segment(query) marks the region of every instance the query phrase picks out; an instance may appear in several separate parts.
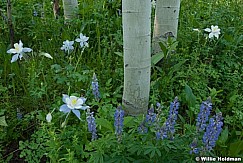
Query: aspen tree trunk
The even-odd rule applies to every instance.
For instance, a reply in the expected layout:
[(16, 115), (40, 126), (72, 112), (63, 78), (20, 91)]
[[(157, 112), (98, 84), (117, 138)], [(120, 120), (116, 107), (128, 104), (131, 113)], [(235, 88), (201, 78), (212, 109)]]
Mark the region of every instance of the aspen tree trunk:
[(59, 0), (53, 0), (53, 10), (54, 16), (57, 20), (58, 18), (60, 13)]
[(8, 22), (9, 30), (10, 37), (11, 47), (14, 47), (14, 29), (12, 21), (12, 17), (11, 4), (11, 0), (7, 0), (7, 16), (8, 20), (7, 18)]
[(149, 97), (150, 85), (150, 79), (151, 57), (151, 4), (150, 0), (122, 0), (122, 11), (123, 33), (123, 39), (124, 61), (124, 80), (123, 101), (123, 105), (125, 108), (126, 114), (136, 116), (146, 112), (148, 108)]
[(163, 41), (164, 41), (169, 37), (167, 36), (172, 36), (176, 38), (177, 36), (178, 23), (180, 6), (180, 0), (157, 0), (156, 4), (155, 15), (154, 25), (153, 40), (153, 44), (152, 53), (154, 54), (160, 52), (161, 50), (159, 45), (158, 42)]
[(76, 0), (63, 0), (64, 16), (66, 20), (68, 20), (73, 19), (77, 17), (78, 7), (78, 1)]

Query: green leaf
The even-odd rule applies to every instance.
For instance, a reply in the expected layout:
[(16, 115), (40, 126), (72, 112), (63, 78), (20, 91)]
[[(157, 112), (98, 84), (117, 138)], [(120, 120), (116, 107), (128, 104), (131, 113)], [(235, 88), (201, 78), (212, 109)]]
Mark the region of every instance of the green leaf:
[(119, 52), (113, 52), (116, 54), (121, 57), (123, 57), (123, 53)]
[(242, 141), (238, 141), (230, 144), (229, 153), (230, 156), (233, 157), (237, 157), (242, 151), (243, 153), (243, 141), (241, 140)]
[(101, 125), (101, 126), (106, 128), (112, 131), (113, 133), (113, 125), (107, 120), (103, 118), (97, 118), (96, 121), (97, 125)]
[(164, 54), (165, 53), (161, 52), (159, 53), (158, 53), (152, 56), (151, 60), (152, 64), (152, 65), (156, 65), (160, 60), (164, 58)]
[(221, 136), (220, 136), (218, 141), (220, 145), (224, 145), (226, 142), (228, 138), (228, 132), (229, 134), (228, 127), (227, 127), (222, 131)]
[(194, 107), (196, 103), (196, 98), (192, 91), (192, 89), (186, 84), (185, 86), (186, 100), (188, 104), (190, 107)]
[(3, 117), (0, 117), (0, 125), (3, 126), (8, 126), (5, 119), (5, 116), (1, 116)]
[(167, 48), (164, 44), (163, 42), (159, 42), (159, 45), (161, 49), (164, 54), (167, 54)]
[(124, 126), (130, 126), (130, 124), (134, 118), (130, 116), (124, 118), (124, 123), (123, 121)]

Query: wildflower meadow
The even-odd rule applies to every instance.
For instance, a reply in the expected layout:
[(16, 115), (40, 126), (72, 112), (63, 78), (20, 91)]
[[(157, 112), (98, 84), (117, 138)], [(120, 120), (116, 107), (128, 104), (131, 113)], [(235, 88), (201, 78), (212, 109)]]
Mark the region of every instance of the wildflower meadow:
[[(144, 82), (142, 77), (134, 86), (130, 81), (126, 83), (127, 70), (139, 68), (126, 63), (124, 56), (127, 50), (132, 50), (124, 43), (125, 33), (123, 25), (126, 15), (132, 12), (124, 12), (124, 0), (79, 0), (72, 4), (77, 6), (69, 16), (65, 0), (0, 0), (0, 158), (0, 162), (13, 163), (79, 163), (83, 162), (98, 163), (180, 163), (209, 162), (243, 162), (243, 27), (243, 0), (181, 0), (178, 22), (178, 31), (176, 36), (171, 32), (167, 32), (158, 43), (160, 53), (154, 54), (152, 49), (149, 59), (150, 87), (148, 105), (145, 111), (140, 114), (132, 115), (125, 106), (132, 106), (138, 110), (142, 110), (139, 103), (146, 104), (146, 98), (140, 100), (141, 88), (137, 89), (130, 97), (135, 98), (135, 107), (128, 99), (123, 98), (127, 92), (124, 87), (132, 88)], [(151, 12), (151, 32), (149, 36), (153, 37), (153, 28), (158, 1), (152, 0), (151, 5), (147, 6)], [(145, 27), (141, 25), (135, 32), (139, 34)], [(142, 66), (145, 62), (146, 58), (139, 58)], [(136, 74), (129, 76), (131, 80), (135, 80)], [(69, 19), (72, 13), (76, 13), (75, 18)], [(140, 45), (145, 37), (142, 35)], [(134, 47), (134, 55), (138, 49)], [(147, 3), (149, 0), (140, 0)]]

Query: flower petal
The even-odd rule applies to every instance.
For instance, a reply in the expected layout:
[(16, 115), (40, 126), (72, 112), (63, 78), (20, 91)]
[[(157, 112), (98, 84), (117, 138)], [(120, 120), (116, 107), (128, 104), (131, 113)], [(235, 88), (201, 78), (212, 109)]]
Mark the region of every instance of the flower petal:
[(206, 28), (205, 30), (204, 28), (204, 31), (209, 32), (211, 32), (211, 29), (210, 28)]
[(23, 44), (21, 40), (19, 40), (19, 44), (18, 44), (21, 49), (23, 46)]
[(11, 63), (15, 62), (15, 60), (16, 62), (19, 56), (19, 54), (16, 54), (12, 56)]
[(81, 40), (82, 39), (78, 38), (74, 40), (77, 42), (81, 42)]
[(82, 100), (84, 104), (86, 102), (86, 98), (82, 97), (80, 97)]
[(23, 48), (23, 50), (22, 48), (23, 52), (31, 52), (33, 50), (30, 48)]
[(48, 113), (46, 117), (47, 122), (50, 123), (52, 119), (52, 117), (51, 113)]
[(64, 104), (60, 107), (60, 111), (66, 113), (70, 112), (71, 110), (72, 109), (68, 108), (66, 104)]
[(84, 110), (85, 110), (91, 107), (88, 106), (83, 106), (79, 109)]
[(10, 49), (6, 52), (9, 53), (14, 53), (12, 54), (17, 53), (16, 49)]
[(212, 38), (214, 35), (215, 34), (211, 33), (209, 34), (209, 38)]
[(69, 99), (69, 96), (65, 94), (63, 94), (62, 102), (63, 101), (65, 104), (66, 102), (67, 104), (66, 99)]
[(84, 102), (82, 98), (78, 98), (76, 105), (80, 105), (84, 104)]
[(72, 111), (80, 120), (80, 111), (78, 110), (72, 110)]

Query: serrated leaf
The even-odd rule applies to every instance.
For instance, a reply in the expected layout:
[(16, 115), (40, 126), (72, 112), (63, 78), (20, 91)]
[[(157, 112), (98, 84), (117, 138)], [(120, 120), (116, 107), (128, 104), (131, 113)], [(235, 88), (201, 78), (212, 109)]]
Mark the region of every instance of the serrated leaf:
[(107, 120), (103, 118), (98, 118), (94, 121), (96, 121), (97, 125), (101, 125), (101, 126), (106, 128), (112, 131), (113, 133), (113, 125)]
[(152, 65), (156, 65), (160, 60), (164, 58), (164, 54), (165, 53), (162, 52), (158, 53), (152, 56), (151, 61)]
[(192, 91), (192, 90), (186, 83), (185, 88), (186, 100), (188, 104), (190, 107), (194, 107), (196, 103), (196, 98)]
[(3, 126), (8, 126), (5, 119), (5, 116), (1, 116), (3, 117), (0, 117), (0, 125)]

